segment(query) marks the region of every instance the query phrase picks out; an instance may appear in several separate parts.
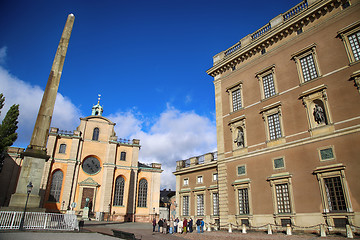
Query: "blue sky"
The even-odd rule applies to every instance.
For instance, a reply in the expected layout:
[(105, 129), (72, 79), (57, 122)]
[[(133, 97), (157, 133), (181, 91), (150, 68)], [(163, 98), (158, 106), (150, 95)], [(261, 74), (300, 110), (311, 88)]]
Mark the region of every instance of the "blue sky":
[(75, 21), (59, 87), (59, 92), (52, 122), (52, 126), (65, 130), (73, 130), (79, 125), (79, 117), (91, 115), (91, 107), (97, 102), (97, 94), (102, 94), (101, 103), (104, 108), (104, 116), (117, 123), (116, 132), (118, 137), (140, 139), (142, 147), (139, 158), (143, 163), (158, 162), (163, 163), (162, 188), (175, 188), (175, 178), (171, 172), (175, 170), (176, 161), (216, 150), (215, 108), (213, 78), (207, 75), (205, 71), (212, 67), (212, 56), (230, 47), (243, 37), (255, 31), (277, 15), (286, 11), (301, 1), (295, 0), (252, 1), (227, 0), (206, 0), (98, 1), (93, 0), (81, 1), (21, 1), (2, 0), (0, 4), (0, 91), (6, 96), (6, 104), (0, 117), (2, 119), (6, 110), (14, 103), (20, 104), (19, 136), (14, 146), (26, 147), (29, 143), (42, 95), (67, 16), (72, 12), (75, 16)]

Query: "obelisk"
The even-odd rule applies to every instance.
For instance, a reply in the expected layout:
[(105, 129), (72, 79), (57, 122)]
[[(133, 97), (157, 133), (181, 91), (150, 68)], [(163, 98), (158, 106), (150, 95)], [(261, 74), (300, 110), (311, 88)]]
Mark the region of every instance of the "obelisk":
[(40, 186), (45, 162), (49, 159), (46, 150), (46, 144), (48, 136), (55, 103), (61, 75), (68, 46), (75, 18), (73, 14), (69, 14), (57, 49), (46, 87), (44, 93), (31, 139), (30, 144), (25, 151), (17, 186), (16, 191), (11, 197), (9, 207), (20, 208), (24, 207), (27, 195), (27, 185), (32, 181), (33, 188), (29, 197), (28, 206), (30, 208), (40, 208), (41, 192), (46, 189), (40, 189)]

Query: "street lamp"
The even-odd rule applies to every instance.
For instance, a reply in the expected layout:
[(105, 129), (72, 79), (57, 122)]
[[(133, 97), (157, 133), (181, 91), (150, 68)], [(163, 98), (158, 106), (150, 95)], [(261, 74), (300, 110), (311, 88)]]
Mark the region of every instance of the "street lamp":
[(31, 192), (33, 187), (32, 182), (28, 182), (30, 183), (27, 186), (27, 197), (25, 207), (24, 212), (22, 216), (22, 219), (21, 220), (19, 229), (23, 231), (24, 229), (24, 223), (26, 210), (29, 196)]

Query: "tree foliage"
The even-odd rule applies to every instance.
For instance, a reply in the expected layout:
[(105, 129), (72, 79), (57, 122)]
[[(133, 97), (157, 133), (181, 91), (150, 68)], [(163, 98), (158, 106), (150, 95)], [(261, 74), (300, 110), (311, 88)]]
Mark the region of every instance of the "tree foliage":
[[(10, 146), (15, 142), (17, 138), (17, 134), (16, 131), (18, 127), (19, 106), (18, 104), (15, 104), (10, 107), (0, 126), (0, 172), (1, 172), (7, 149)], [(4, 105), (5, 99), (5, 98), (1, 92), (0, 94), (0, 113), (1, 115), (1, 110)]]

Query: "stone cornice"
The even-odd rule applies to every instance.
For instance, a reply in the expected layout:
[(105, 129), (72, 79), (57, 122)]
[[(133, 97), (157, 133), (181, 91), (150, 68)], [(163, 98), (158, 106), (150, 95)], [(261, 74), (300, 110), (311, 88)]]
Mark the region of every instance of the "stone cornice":
[[(308, 6), (304, 9), (288, 18), (286, 18), (287, 14), (297, 7), (305, 4), (305, 1), (299, 4), (285, 13), (278, 16), (270, 21), (267, 25), (251, 34), (240, 40), (241, 45), (238, 43), (226, 50), (218, 54), (214, 58), (214, 66), (205, 72), (211, 76), (214, 77), (224, 72), (234, 66), (251, 57), (265, 48), (275, 43), (291, 34), (315, 19), (326, 14), (334, 8), (340, 7), (341, 0), (318, 0)], [(234, 51), (225, 56), (233, 47)]]

